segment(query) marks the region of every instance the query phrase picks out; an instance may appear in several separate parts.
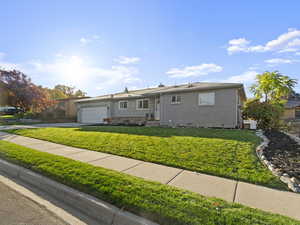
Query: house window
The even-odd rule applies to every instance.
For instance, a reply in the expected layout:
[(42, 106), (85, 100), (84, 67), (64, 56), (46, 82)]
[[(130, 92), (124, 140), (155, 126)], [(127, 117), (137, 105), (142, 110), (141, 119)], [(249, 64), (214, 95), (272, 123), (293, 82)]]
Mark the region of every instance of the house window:
[(181, 96), (179, 95), (173, 95), (171, 99), (171, 104), (180, 104), (181, 102)]
[(208, 93), (199, 93), (199, 97), (198, 102), (199, 105), (214, 105), (215, 103), (215, 94), (214, 92), (210, 92)]
[(140, 99), (142, 100), (137, 100), (137, 109), (149, 109), (149, 100), (147, 99)]
[(127, 109), (128, 107), (128, 101), (120, 101), (119, 104), (119, 109)]

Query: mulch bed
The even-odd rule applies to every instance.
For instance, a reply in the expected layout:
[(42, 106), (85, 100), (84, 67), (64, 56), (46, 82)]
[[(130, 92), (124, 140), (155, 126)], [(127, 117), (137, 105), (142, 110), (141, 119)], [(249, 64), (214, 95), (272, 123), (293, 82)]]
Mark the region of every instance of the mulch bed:
[(275, 131), (268, 131), (264, 133), (270, 141), (268, 147), (264, 149), (264, 153), (267, 160), (271, 162), (275, 167), (279, 169), (279, 171), (283, 173), (287, 173), (290, 177), (294, 177), (300, 180), (300, 146), (293, 140), (290, 137), (283, 133)]

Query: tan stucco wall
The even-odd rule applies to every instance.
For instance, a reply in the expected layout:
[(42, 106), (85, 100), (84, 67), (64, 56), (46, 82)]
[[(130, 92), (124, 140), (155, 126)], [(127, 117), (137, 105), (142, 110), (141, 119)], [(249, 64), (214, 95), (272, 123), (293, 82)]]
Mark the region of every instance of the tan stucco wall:
[(283, 114), (282, 119), (295, 119), (295, 109), (293, 108), (291, 109), (285, 109), (284, 113)]

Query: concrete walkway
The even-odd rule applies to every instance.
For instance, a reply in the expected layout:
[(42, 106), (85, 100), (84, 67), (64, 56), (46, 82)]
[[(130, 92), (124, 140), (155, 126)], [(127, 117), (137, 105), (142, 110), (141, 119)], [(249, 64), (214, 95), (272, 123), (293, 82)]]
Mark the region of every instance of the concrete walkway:
[(0, 130), (18, 129), (22, 129), (37, 128), (55, 127), (79, 127), (87, 124), (78, 123), (74, 122), (69, 122), (71, 123), (43, 123), (27, 125), (26, 124), (22, 125), (0, 125)]
[(223, 178), (189, 171), (185, 170), (156, 164), (128, 158), (100, 152), (91, 151), (84, 149), (76, 148), (31, 138), (0, 132), (0, 139), (41, 151), (66, 157), (72, 159), (91, 164), (92, 165), (114, 170), (149, 180), (155, 181), (195, 192), (205, 196), (221, 198), (230, 202), (234, 202), (261, 209), (267, 211), (284, 215), (300, 220), (300, 194), (272, 189), (260, 186)]

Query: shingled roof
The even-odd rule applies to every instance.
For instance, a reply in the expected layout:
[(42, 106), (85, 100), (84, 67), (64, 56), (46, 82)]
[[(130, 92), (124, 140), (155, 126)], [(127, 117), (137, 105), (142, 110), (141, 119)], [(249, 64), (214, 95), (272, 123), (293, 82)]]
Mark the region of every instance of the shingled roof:
[(179, 85), (166, 86), (162, 86), (150, 88), (141, 89), (137, 90), (130, 90), (127, 92), (123, 92), (112, 94), (104, 95), (96, 97), (78, 100), (75, 102), (84, 102), (101, 100), (120, 99), (136, 98), (148, 96), (155, 95), (162, 93), (184, 92), (190, 91), (201, 90), (223, 89), (226, 88), (242, 88), (243, 94), (246, 99), (245, 93), (243, 88), (243, 84), (239, 83), (220, 83), (198, 82), (194, 82), (196, 83), (191, 83)]
[(289, 109), (290, 108), (300, 107), (300, 100), (289, 100), (287, 103), (286, 101), (285, 108)]

